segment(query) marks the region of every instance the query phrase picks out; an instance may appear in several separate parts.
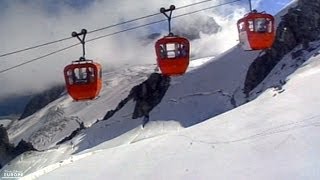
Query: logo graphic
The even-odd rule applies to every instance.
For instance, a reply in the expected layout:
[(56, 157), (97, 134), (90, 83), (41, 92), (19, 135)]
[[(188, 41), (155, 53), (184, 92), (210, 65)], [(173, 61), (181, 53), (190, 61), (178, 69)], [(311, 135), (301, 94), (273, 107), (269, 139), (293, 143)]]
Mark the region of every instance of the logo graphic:
[(17, 179), (23, 177), (23, 172), (15, 170), (3, 170), (5, 171), (1, 174), (0, 175), (0, 180), (1, 178), (4, 179)]

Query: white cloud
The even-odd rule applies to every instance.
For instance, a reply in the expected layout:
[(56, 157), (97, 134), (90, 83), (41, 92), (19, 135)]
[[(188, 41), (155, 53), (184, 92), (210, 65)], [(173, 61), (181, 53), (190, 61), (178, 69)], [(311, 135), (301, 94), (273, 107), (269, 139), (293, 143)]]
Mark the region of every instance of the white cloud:
[[(140, 2), (136, 1), (128, 0), (107, 1), (97, 0), (88, 7), (81, 10), (66, 5), (59, 8), (57, 13), (48, 12), (48, 8), (44, 8), (44, 1), (37, 0), (24, 2), (16, 1), (8, 1), (9, 5), (7, 9), (1, 13), (0, 24), (2, 28), (0, 30), (1, 35), (0, 40), (2, 43), (0, 50), (0, 54), (70, 36), (72, 31), (80, 31), (83, 27), (89, 31), (123, 21), (128, 20), (147, 15), (157, 13), (161, 7), (169, 7), (170, 4), (174, 4), (178, 7), (200, 1), (194, 0), (189, 0), (183, 1), (175, 0), (165, 1), (157, 0)], [(0, 74), (0, 82), (2, 85), (0, 91), (0, 97), (12, 92), (21, 93), (27, 91), (41, 90), (48, 87), (53, 84), (64, 82), (62, 71), (64, 67), (72, 61), (78, 59), (82, 54), (81, 46), (77, 46), (61, 53), (50, 56), (41, 60), (4, 73)], [(140, 29), (105, 38), (92, 42), (86, 44), (86, 52), (88, 60), (92, 58), (103, 64), (105, 71), (110, 67), (115, 67), (127, 64), (155, 63), (155, 57), (153, 48), (153, 44), (145, 45), (140, 42), (142, 36), (147, 36), (150, 32), (150, 28), (140, 28)], [(223, 30), (221, 34), (210, 36), (205, 36), (200, 40), (192, 41), (192, 51), (201, 55), (211, 55), (211, 53), (219, 53), (236, 43), (237, 35), (235, 21), (242, 16), (242, 8), (235, 6), (225, 6), (219, 8), (224, 8), (237, 7), (235, 15), (228, 18), (222, 18), (217, 14), (212, 11), (207, 11), (201, 14), (213, 16), (223, 26)], [(75, 38), (67, 41), (26, 52), (10, 56), (0, 58), (2, 64), (0, 70), (16, 65), (25, 61), (73, 44), (79, 42)], [(126, 25), (87, 35), (87, 39), (114, 32), (123, 28), (165, 18), (164, 16), (160, 15), (149, 19)], [(222, 1), (212, 2), (207, 3), (174, 12), (174, 15), (182, 14), (188, 12), (221, 3)], [(193, 15), (182, 17), (190, 19)], [(162, 26), (166, 29), (167, 25), (163, 22)], [(177, 19), (173, 21), (173, 27), (175, 23)]]

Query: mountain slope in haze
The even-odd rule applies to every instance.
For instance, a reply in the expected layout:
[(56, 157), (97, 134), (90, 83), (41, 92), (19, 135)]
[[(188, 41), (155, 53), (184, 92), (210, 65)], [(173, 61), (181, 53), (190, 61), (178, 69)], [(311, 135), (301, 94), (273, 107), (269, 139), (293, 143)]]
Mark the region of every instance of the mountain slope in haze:
[(26, 105), (31, 98), (30, 95), (19, 95), (21, 96), (15, 95), (10, 96), (12, 97), (1, 98), (0, 103), (0, 121), (1, 123), (2, 119), (18, 119), (23, 111)]
[(153, 65), (141, 67), (139, 66), (121, 69), (111, 72), (104, 73), (103, 76), (106, 77), (103, 86), (104, 86), (99, 98), (93, 101), (74, 102), (66, 93), (56, 100), (50, 103), (44, 108), (30, 116), (19, 121), (15, 121), (8, 130), (10, 141), (15, 144), (23, 139), (34, 144), (36, 149), (43, 150), (55, 146), (55, 144), (67, 136), (74, 130), (79, 127), (79, 122), (83, 122), (85, 126), (90, 126), (99, 119), (102, 119), (106, 112), (112, 109), (123, 99), (127, 96), (133, 86), (140, 83), (146, 79), (146, 75), (152, 72), (155, 66)]

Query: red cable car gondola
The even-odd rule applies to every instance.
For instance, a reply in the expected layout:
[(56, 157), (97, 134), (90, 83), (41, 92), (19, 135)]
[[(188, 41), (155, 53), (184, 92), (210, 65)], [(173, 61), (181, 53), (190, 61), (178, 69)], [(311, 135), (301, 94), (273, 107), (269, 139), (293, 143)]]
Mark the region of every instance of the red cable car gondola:
[(258, 12), (254, 10), (249, 13), (244, 17), (237, 22), (239, 37), (240, 44), (244, 50), (258, 50), (267, 49), (271, 47), (274, 41), (275, 37), (274, 17), (272, 15), (264, 13), (265, 12), (258, 13)]
[[(72, 35), (73, 37), (77, 37), (83, 45), (83, 56), (77, 61), (73, 61), (72, 64), (68, 65), (64, 68), (64, 74), (66, 85), (67, 90), (69, 94), (75, 101), (86, 100), (90, 100), (95, 99), (98, 95), (101, 89), (102, 85), (102, 78), (101, 65), (92, 61), (93, 60), (87, 60), (84, 58), (85, 54), (84, 40), (87, 32), (84, 28), (80, 33), (73, 32)], [(79, 38), (79, 35), (83, 35), (82, 39)]]
[(64, 72), (65, 79), (67, 90), (69, 94), (73, 99), (77, 101), (82, 100), (86, 100), (93, 99), (98, 96), (102, 86), (101, 73), (101, 65), (90, 60), (87, 60), (83, 61), (75, 61), (71, 64), (65, 67)]
[[(155, 48), (157, 59), (157, 64), (163, 75), (171, 76), (176, 75), (181, 75), (185, 73), (188, 67), (189, 63), (190, 45), (189, 41), (185, 38), (177, 36), (174, 36), (171, 32), (171, 18), (172, 12), (175, 8), (175, 6), (171, 4), (170, 9), (161, 8), (160, 11), (162, 13), (168, 18), (169, 24), (169, 35), (162, 38), (158, 40), (155, 44)], [(171, 11), (170, 12), (169, 16), (165, 13), (169, 11)]]
[(165, 36), (157, 41), (155, 45), (156, 52), (157, 58), (157, 63), (162, 73), (162, 74), (170, 76), (173, 75), (180, 75), (184, 74), (188, 67), (189, 63), (189, 42), (186, 38), (175, 36)]

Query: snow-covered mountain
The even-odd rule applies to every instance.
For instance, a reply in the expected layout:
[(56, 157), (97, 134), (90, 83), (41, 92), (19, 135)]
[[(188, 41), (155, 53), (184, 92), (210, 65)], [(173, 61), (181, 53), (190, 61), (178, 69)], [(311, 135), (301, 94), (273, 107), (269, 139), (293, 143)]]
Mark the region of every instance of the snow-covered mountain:
[[(202, 116), (197, 106), (189, 107), (184, 104), (200, 103), (196, 99), (204, 97), (205, 104), (211, 104), (211, 96), (217, 96), (225, 103), (227, 108), (230, 104), (221, 92), (215, 91), (194, 91), (193, 95), (186, 92), (173, 98), (168, 93), (179, 87), (182, 77), (173, 79), (177, 82), (170, 87), (162, 102), (151, 112), (152, 121), (146, 124), (145, 128), (141, 129), (141, 119), (133, 120), (128, 117), (132, 111), (135, 102), (130, 102), (111, 118), (107, 121), (102, 121), (85, 130), (78, 136), (69, 142), (46, 151), (42, 152), (27, 153), (17, 158), (3, 169), (22, 171), (26, 174), (25, 179), (38, 177), (42, 179), (71, 178), (88, 179), (100, 179), (106, 177), (111, 177), (119, 179), (209, 179), (215, 178), (226, 179), (315, 179), (320, 176), (318, 169), (318, 151), (320, 144), (318, 140), (320, 123), (320, 116), (317, 110), (320, 100), (318, 94), (320, 86), (314, 84), (320, 76), (318, 55), (320, 42), (315, 42), (311, 45), (317, 48), (310, 52), (304, 51), (303, 57), (308, 59), (296, 71), (287, 78), (287, 82), (281, 89), (275, 88), (269, 88), (254, 100), (235, 109), (192, 126), (186, 127), (192, 118)], [(190, 114), (184, 114), (175, 106), (170, 107), (178, 110), (175, 117), (164, 118), (167, 112), (160, 109), (168, 106), (172, 103), (186, 106), (184, 112), (195, 112), (198, 116)], [(281, 79), (291, 71), (292, 66), (286, 66), (281, 72), (273, 71), (265, 82), (271, 84)], [(199, 71), (213, 62), (210, 61), (188, 74), (200, 76), (204, 71)], [(274, 69), (282, 68), (282, 64), (292, 60), (289, 54)], [(206, 107), (207, 116), (214, 106)], [(233, 53), (238, 51), (234, 48)]]
[[(255, 100), (231, 111), (207, 120), (191, 127), (183, 129), (173, 121), (154, 121), (147, 125), (144, 129), (136, 128), (115, 139), (113, 143), (127, 140), (120, 146), (110, 148), (110, 142), (103, 143), (85, 153), (74, 155), (68, 159), (45, 168), (29, 176), (34, 177), (43, 174), (40, 179), (74, 178), (79, 179), (101, 179), (108, 177), (119, 179), (318, 179), (320, 175), (319, 153), (320, 143), (319, 139), (320, 117), (318, 110), (320, 99), (318, 94), (320, 86), (313, 84), (320, 78), (319, 55), (309, 59), (296, 72), (289, 76), (289, 81), (281, 90), (270, 88)], [(318, 53), (319, 49), (309, 54)]]
[(23, 173), (23, 179), (103, 179), (107, 178), (118, 179), (280, 179), (316, 179), (320, 177), (318, 160), (320, 116), (317, 110), (320, 102), (319, 87), (316, 82), (320, 78), (319, 63), (320, 41), (316, 40), (308, 44), (308, 49), (297, 42), (297, 47), (286, 51), (263, 80), (248, 93), (243, 93), (248, 77), (248, 71), (257, 60), (268, 53), (246, 52), (238, 47), (234, 47), (217, 57), (192, 60), (189, 70), (184, 76), (170, 78), (170, 85), (161, 100), (149, 113), (150, 121), (142, 128), (143, 114), (133, 119), (139, 99), (131, 96), (135, 88), (149, 80), (149, 75), (154, 72), (155, 64), (121, 68), (114, 71), (104, 73), (104, 86), (99, 98), (93, 101), (75, 102), (65, 93), (42, 109), (27, 118), (13, 122), (8, 130), (10, 141), (16, 145), (22, 139), (29, 141), (39, 150), (22, 154), (1, 169), (0, 175), (12, 172)]

